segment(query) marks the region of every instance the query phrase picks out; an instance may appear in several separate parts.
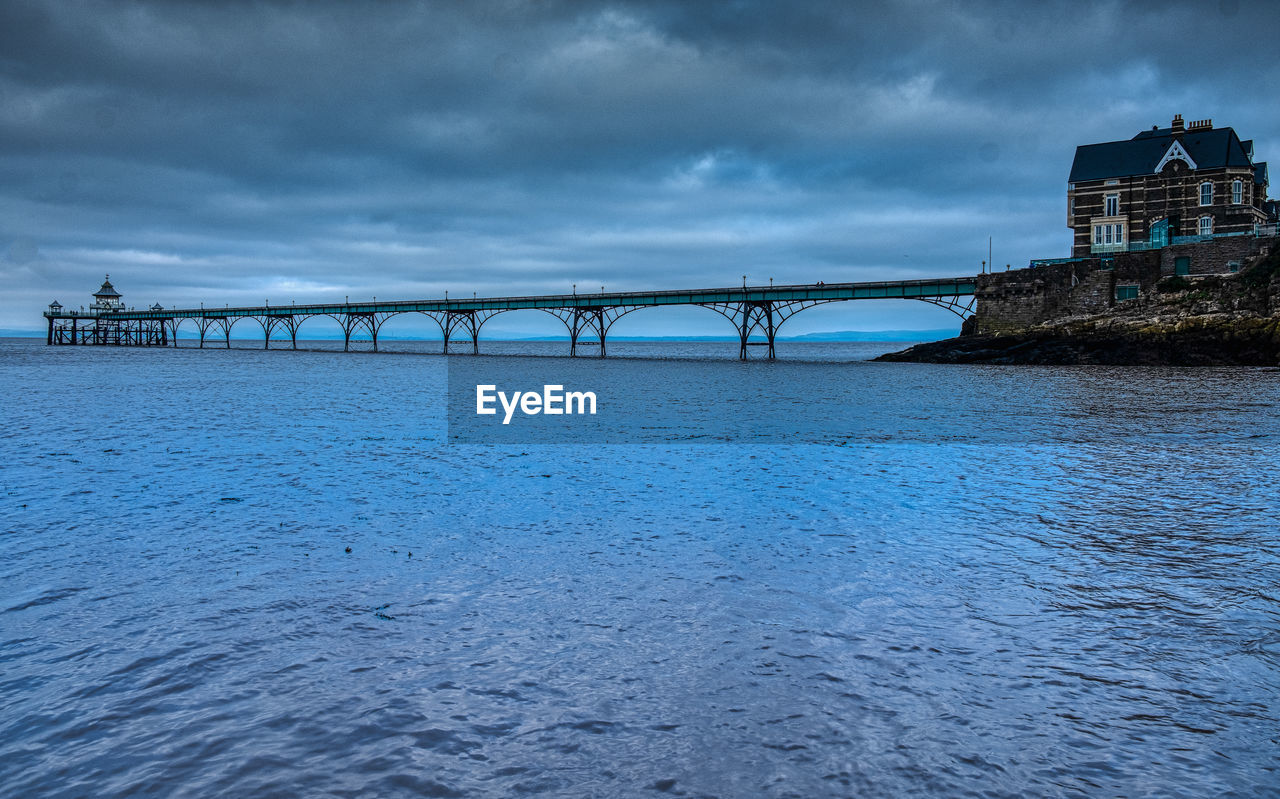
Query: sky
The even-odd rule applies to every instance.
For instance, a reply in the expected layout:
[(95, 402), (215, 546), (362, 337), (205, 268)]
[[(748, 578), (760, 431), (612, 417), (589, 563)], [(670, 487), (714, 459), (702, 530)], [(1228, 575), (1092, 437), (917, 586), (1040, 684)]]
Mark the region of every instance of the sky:
[[(107, 272), (129, 305), (247, 304), (479, 296), (720, 286), (879, 280), (975, 274), (991, 248), (996, 267), (1069, 254), (1065, 183), (1075, 145), (1126, 138), (1178, 115), (1234, 127), (1263, 160), (1280, 157), (1280, 106), (1267, 98), (1280, 81), (1275, 7), (1238, 0), (1199, 2), (564, 2), (544, 0), (414, 3), (132, 2), (0, 1), (0, 329), (41, 330), (40, 312), (54, 299), (71, 308), (86, 303)], [(856, 302), (805, 311), (781, 332), (942, 328), (959, 324), (949, 312), (917, 301)], [(614, 330), (620, 334), (733, 333), (726, 319), (695, 308), (630, 314)], [(552, 332), (559, 322), (533, 311), (495, 317), (496, 330)]]

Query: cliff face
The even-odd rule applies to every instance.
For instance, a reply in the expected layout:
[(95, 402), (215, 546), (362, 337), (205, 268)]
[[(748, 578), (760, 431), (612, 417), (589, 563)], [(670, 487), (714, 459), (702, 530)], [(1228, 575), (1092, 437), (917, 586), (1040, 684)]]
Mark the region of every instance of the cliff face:
[[(1137, 253), (1147, 257), (1115, 262), (1110, 269), (1088, 269), (1088, 264), (1058, 264), (1030, 274), (1004, 273), (979, 290), (979, 313), (966, 327), (967, 335), (882, 356), (880, 360), (956, 363), (1216, 365), (1280, 365), (1280, 247), (1252, 259), (1240, 273), (1161, 277), (1159, 253)], [(1133, 286), (1139, 295), (1133, 299), (1117, 299), (1117, 287)]]

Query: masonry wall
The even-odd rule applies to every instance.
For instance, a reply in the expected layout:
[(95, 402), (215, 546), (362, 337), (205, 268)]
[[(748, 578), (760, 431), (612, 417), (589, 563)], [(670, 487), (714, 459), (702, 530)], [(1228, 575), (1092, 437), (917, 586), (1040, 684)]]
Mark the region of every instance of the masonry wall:
[(1160, 250), (1119, 254), (1106, 260), (1095, 258), (979, 276), (976, 292), (977, 309), (971, 329), (976, 333), (996, 335), (1014, 332), (1051, 321), (1105, 313), (1117, 305), (1116, 292), (1117, 286), (1135, 286), (1140, 296), (1150, 293), (1162, 276)]
[(1160, 250), (1160, 271), (1163, 276), (1175, 275), (1176, 258), (1185, 257), (1190, 259), (1189, 274), (1194, 275), (1230, 273), (1229, 264), (1234, 261), (1238, 264), (1238, 271), (1246, 268), (1256, 259), (1266, 255), (1280, 243), (1276, 237), (1239, 236), (1218, 238), (1201, 243), (1173, 245)]

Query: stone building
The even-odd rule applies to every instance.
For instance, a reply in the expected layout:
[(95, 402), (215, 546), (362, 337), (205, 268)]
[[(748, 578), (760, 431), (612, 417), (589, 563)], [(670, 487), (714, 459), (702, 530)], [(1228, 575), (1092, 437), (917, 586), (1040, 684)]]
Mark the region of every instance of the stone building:
[(1154, 127), (1129, 139), (1077, 147), (1068, 182), (1068, 225), (1074, 232), (1072, 255), (1077, 257), (1166, 247), (1176, 238), (1253, 232), (1274, 214), (1274, 204), (1267, 201), (1267, 163), (1253, 161), (1253, 141), (1239, 139), (1232, 127), (1213, 127), (1211, 120), (1196, 121), (1186, 126), (1178, 114), (1168, 128)]

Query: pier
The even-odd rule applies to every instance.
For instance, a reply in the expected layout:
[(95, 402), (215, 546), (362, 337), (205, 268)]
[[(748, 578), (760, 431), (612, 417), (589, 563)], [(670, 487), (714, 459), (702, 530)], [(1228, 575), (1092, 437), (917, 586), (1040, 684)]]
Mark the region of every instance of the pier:
[(243, 320), (253, 320), (262, 332), (264, 349), (269, 348), (274, 331), (287, 331), (292, 350), (297, 348), (298, 328), (309, 317), (329, 317), (336, 321), (344, 334), (344, 350), (349, 350), (353, 334), (368, 334), (377, 352), (379, 331), (389, 318), (415, 312), (436, 321), (443, 335), (443, 353), (450, 354), (450, 345), (470, 343), (470, 352), (479, 355), (479, 336), (485, 322), (503, 312), (528, 309), (544, 311), (562, 321), (569, 335), (569, 354), (576, 357), (582, 349), (604, 358), (609, 330), (618, 319), (631, 312), (650, 307), (689, 305), (704, 307), (723, 316), (735, 326), (740, 342), (739, 358), (746, 359), (751, 348), (762, 348), (767, 358), (775, 358), (775, 338), (781, 325), (800, 311), (826, 303), (870, 299), (903, 299), (927, 302), (947, 309), (964, 319), (975, 311), (977, 276), (915, 280), (771, 286), (746, 286), (665, 291), (577, 293), (535, 296), (371, 302), (248, 307), (166, 309), (156, 304), (145, 310), (126, 309), (108, 278), (87, 311), (65, 310), (55, 301), (46, 312), (49, 345), (178, 346), (178, 331), (185, 323), (193, 326), (201, 349), (209, 342), (219, 342), (230, 348), (232, 326)]

